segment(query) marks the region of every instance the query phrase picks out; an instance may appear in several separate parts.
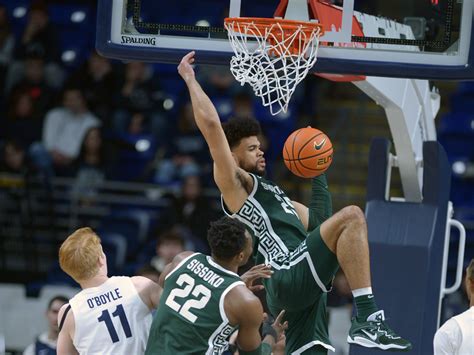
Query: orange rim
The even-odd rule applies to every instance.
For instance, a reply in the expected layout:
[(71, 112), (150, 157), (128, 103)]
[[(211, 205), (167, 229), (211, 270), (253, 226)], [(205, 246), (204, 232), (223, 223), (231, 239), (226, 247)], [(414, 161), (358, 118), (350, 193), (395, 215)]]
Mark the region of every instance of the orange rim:
[[(319, 28), (319, 36), (324, 34), (324, 28), (321, 24), (313, 22), (302, 21), (270, 18), (239, 17), (234, 18), (225, 18), (225, 24), (234, 24), (247, 25), (251, 24), (260, 30), (264, 30), (270, 26), (278, 23), (285, 32), (293, 33), (297, 29), (301, 27), (301, 30), (307, 34), (311, 34), (315, 29)], [(278, 27), (274, 32), (279, 32)]]
[[(267, 28), (271, 28), (270, 33), (274, 36), (266, 40), (275, 47), (270, 52), (272, 55), (281, 57), (289, 54), (294, 55), (299, 55), (306, 44), (306, 43), (314, 38), (312, 35), (319, 29), (316, 36), (319, 37), (324, 33), (324, 29), (321, 24), (313, 22), (268, 18), (239, 17), (235, 18), (226, 18), (224, 21), (226, 25), (232, 26), (237, 25), (233, 30), (238, 33), (243, 33), (248, 26), (251, 25), (259, 30), (262, 34), (266, 33)], [(292, 41), (291, 43), (284, 45), (283, 43), (287, 37), (295, 33), (296, 29), (302, 32), (306, 35), (306, 40), (302, 41)], [(281, 41), (275, 38), (281, 37)], [(272, 27), (272, 26), (276, 24), (280, 25)]]

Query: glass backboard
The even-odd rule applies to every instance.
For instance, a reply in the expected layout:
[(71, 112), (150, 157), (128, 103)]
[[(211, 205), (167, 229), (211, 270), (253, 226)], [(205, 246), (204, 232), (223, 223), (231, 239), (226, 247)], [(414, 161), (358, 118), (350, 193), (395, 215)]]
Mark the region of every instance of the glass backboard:
[[(226, 17), (306, 17), (319, 21), (325, 27), (325, 33), (321, 39), (317, 62), (312, 71), (322, 73), (351, 74), (428, 79), (470, 80), (474, 78), (474, 51), (471, 47), (473, 32), (473, 0), (399, 0), (395, 2), (383, 0), (311, 0), (307, 6), (305, 0), (203, 0), (199, 1), (185, 0), (164, 3), (156, 0), (99, 0), (97, 48), (103, 55), (119, 59), (177, 63), (187, 51), (196, 50), (198, 64), (228, 64), (232, 53), (223, 24)], [(301, 12), (301, 2), (307, 10), (307, 14)]]

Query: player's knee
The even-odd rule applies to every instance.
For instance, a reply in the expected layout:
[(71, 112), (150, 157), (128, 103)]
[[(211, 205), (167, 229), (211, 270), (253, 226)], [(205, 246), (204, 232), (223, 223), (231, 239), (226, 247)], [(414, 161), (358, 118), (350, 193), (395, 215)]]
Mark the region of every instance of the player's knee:
[(366, 222), (364, 213), (359, 207), (354, 205), (350, 205), (342, 209), (343, 215), (344, 213), (344, 219), (345, 219), (347, 223), (358, 223), (365, 224)]

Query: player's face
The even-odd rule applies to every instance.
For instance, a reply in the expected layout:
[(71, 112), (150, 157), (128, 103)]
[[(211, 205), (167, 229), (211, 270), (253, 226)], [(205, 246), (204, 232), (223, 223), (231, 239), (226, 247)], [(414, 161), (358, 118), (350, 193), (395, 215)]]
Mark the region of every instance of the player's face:
[(253, 241), (251, 236), (249, 232), (247, 231), (245, 231), (246, 240), (246, 244), (244, 249), (242, 252), (243, 256), (240, 266), (246, 265), (248, 261), (253, 252)]
[(260, 149), (261, 145), (257, 137), (252, 135), (251, 137), (243, 138), (238, 146), (233, 149), (233, 153), (236, 158), (238, 166), (248, 172), (256, 174), (260, 176), (265, 176), (265, 171), (266, 165), (263, 151)]

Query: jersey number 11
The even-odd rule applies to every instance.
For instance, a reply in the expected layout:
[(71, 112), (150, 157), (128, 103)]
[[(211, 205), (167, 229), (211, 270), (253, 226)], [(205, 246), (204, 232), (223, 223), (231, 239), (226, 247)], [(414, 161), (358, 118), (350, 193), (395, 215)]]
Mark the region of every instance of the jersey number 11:
[[(104, 310), (101, 315), (98, 319), (99, 322), (104, 322), (107, 327), (110, 336), (113, 343), (115, 343), (119, 341), (118, 335), (113, 323), (110, 315), (108, 310)], [(131, 331), (124, 309), (120, 303), (112, 314), (113, 317), (119, 317), (122, 327), (127, 338), (130, 338), (132, 335)]]

